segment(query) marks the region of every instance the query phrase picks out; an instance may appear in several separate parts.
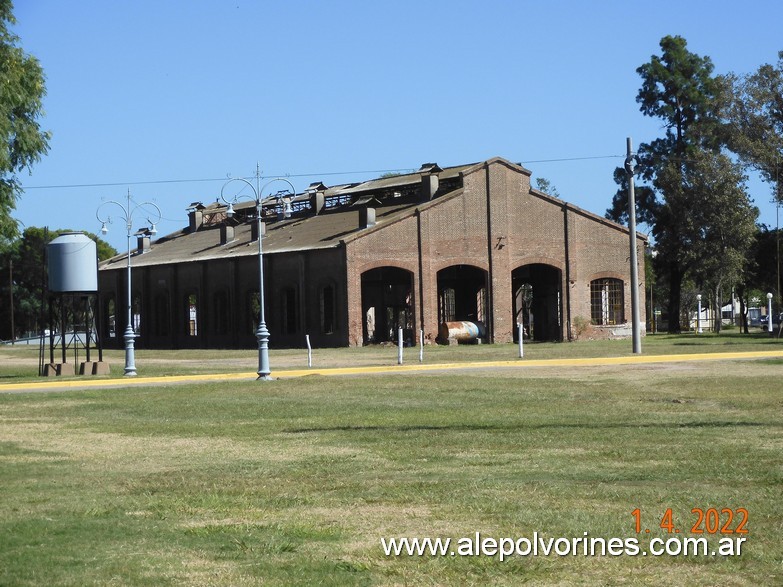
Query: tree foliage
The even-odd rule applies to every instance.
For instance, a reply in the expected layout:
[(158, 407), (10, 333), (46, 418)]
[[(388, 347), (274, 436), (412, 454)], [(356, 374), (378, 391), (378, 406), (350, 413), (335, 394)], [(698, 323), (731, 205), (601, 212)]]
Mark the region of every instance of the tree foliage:
[(776, 65), (764, 64), (753, 74), (741, 77), (730, 75), (722, 78), (725, 98), (723, 114), (727, 122), (727, 139), (729, 147), (747, 163), (757, 169), (768, 183), (775, 185), (777, 198), (783, 197), (781, 170), (783, 166), (783, 51), (780, 51)]
[(17, 175), (25, 169), (29, 170), (48, 150), (50, 133), (41, 129), (39, 119), (43, 114), (43, 98), (45, 94), (45, 81), (43, 71), (37, 59), (25, 53), (19, 45), (19, 38), (8, 29), (15, 21), (12, 11), (13, 6), (11, 0), (0, 0), (0, 144), (0, 223), (0, 235), (11, 239), (16, 233), (15, 224), (10, 215), (14, 209), (20, 193), (20, 185)]
[[(730, 286), (741, 280), (749, 249), (752, 243), (758, 211), (752, 205), (747, 193), (741, 169), (720, 151), (727, 138), (721, 116), (726, 104), (725, 80), (713, 76), (713, 65), (709, 57), (702, 57), (689, 51), (683, 37), (667, 36), (660, 41), (661, 55), (653, 55), (650, 61), (636, 69), (643, 82), (636, 98), (643, 114), (660, 119), (663, 123), (664, 135), (648, 143), (641, 143), (637, 154), (641, 164), (641, 185), (636, 187), (637, 221), (651, 226), (657, 252), (656, 269), (667, 287), (669, 331), (681, 331), (682, 289), (686, 278), (700, 288), (708, 288), (715, 307), (720, 307), (719, 293), (724, 285)], [(628, 222), (627, 201), (628, 178), (623, 168), (615, 170), (615, 181), (620, 187), (606, 216), (620, 222)]]
[[(614, 173), (614, 181), (619, 187), (612, 200), (612, 205), (606, 212), (606, 217), (619, 223), (628, 224), (629, 220), (628, 196), (629, 184), (629, 179), (628, 175), (623, 167), (617, 167)], [(659, 211), (660, 205), (654, 190), (648, 186), (635, 184), (636, 221), (638, 226), (644, 224), (652, 227), (655, 222)]]
[[(0, 339), (10, 339), (12, 334), (10, 330), (10, 301), (12, 296), (14, 301), (15, 337), (25, 332), (39, 332), (42, 326), (41, 316), (48, 280), (48, 270), (45, 258), (46, 245), (60, 235), (73, 231), (69, 229), (50, 230), (36, 227), (27, 227), (20, 238), (6, 242), (0, 253), (0, 299), (6, 303), (0, 303)], [(84, 232), (88, 237), (96, 242), (99, 261), (114, 257), (117, 252), (113, 247), (92, 233)], [(12, 288), (13, 296), (8, 289)]]
[[(660, 157), (672, 156), (683, 159), (689, 147), (703, 141), (711, 141), (711, 130), (715, 129), (718, 120), (712, 108), (713, 102), (719, 90), (718, 82), (712, 74), (714, 67), (709, 57), (701, 57), (688, 51), (685, 39), (678, 36), (666, 36), (660, 42), (662, 56), (653, 55), (650, 61), (636, 69), (643, 82), (636, 99), (643, 114), (662, 120), (666, 129), (665, 136), (651, 143), (644, 149), (639, 150)], [(649, 171), (654, 172), (654, 167), (648, 166)]]
[[(683, 181), (681, 187), (685, 198), (698, 202), (686, 224), (687, 241), (684, 250), (692, 279), (707, 293), (714, 311), (719, 315), (723, 304), (723, 290), (741, 282), (748, 263), (748, 254), (754, 241), (758, 211), (752, 204), (746, 190), (745, 179), (740, 166), (721, 153), (704, 150), (692, 154), (684, 167)], [(714, 329), (719, 333), (721, 321), (714, 322)]]
[(719, 93), (719, 85), (712, 74), (713, 66), (709, 57), (701, 57), (688, 51), (686, 40), (678, 36), (666, 36), (660, 42), (661, 56), (653, 55), (650, 61), (636, 69), (643, 81), (637, 97), (642, 114), (661, 119), (665, 129), (665, 136), (640, 145), (638, 153), (642, 169), (642, 178), (650, 182), (661, 199), (642, 196), (642, 209), (653, 221), (653, 232), (662, 265), (667, 269), (669, 290), (668, 301), (669, 329), (674, 332), (680, 331), (680, 301), (682, 282), (690, 266), (690, 256), (685, 248), (691, 237), (690, 227), (700, 200), (709, 195), (689, 188), (685, 185), (688, 159), (705, 149), (714, 148), (717, 144), (716, 131), (718, 118), (715, 111), (716, 97)]
[(541, 177), (536, 179), (536, 188), (540, 191), (555, 197), (560, 198), (559, 192), (552, 182), (545, 178)]

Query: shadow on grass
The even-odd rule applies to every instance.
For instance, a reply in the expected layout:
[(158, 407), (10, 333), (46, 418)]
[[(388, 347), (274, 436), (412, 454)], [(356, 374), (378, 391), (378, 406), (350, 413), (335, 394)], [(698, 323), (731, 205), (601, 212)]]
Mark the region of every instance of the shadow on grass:
[(644, 424), (623, 423), (609, 424), (591, 424), (587, 423), (524, 425), (475, 425), (465, 424), (443, 425), (371, 426), (343, 426), (284, 429), (283, 433), (296, 434), (331, 432), (407, 432), (430, 431), (482, 431), (505, 430), (570, 429), (648, 429), (652, 428), (667, 429), (698, 428), (762, 427), (783, 427), (779, 423), (745, 422), (719, 421), (715, 422), (699, 422)]

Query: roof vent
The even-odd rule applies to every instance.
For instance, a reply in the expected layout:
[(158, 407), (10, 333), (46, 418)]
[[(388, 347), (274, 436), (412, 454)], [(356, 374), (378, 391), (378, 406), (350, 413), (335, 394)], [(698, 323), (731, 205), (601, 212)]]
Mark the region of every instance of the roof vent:
[(370, 228), (376, 225), (376, 221), (375, 208), (367, 206), (363, 206), (359, 208), (359, 228), (362, 229)]
[(326, 185), (321, 182), (313, 182), (308, 187), (306, 191), (309, 195), (310, 209), (317, 215), (325, 208), (325, 193), (328, 188)]
[(235, 229), (233, 225), (227, 223), (223, 223), (220, 227), (220, 244), (225, 245), (234, 241), (235, 239)]
[(137, 253), (142, 254), (146, 253), (150, 251), (150, 237), (152, 233), (150, 229), (144, 228), (135, 233), (135, 235), (137, 238)]
[(189, 220), (189, 232), (194, 232), (200, 229), (203, 224), (203, 211), (206, 207), (200, 202), (192, 202), (187, 208)]
[(443, 171), (436, 163), (424, 163), (419, 170), (421, 174), (421, 187), (420, 189), (421, 199), (426, 200), (432, 200), (437, 192), (439, 187), (439, 178), (437, 174)]
[(420, 173), (438, 173), (442, 171), (442, 170), (437, 163), (424, 163), (418, 171)]

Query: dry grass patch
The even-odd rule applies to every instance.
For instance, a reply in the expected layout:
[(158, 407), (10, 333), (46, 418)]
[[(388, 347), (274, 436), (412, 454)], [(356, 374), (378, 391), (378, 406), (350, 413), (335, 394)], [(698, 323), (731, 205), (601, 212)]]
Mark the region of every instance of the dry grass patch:
[[(622, 366), (563, 370), (539, 368), (453, 375), (409, 375), (342, 379), (315, 377), (262, 384), (256, 382), (0, 396), (0, 488), (0, 584), (248, 585), (492, 585), (652, 584), (771, 584), (782, 581), (783, 504), (781, 363), (732, 361), (654, 369)], [(478, 532), (490, 537), (550, 537), (634, 537), (632, 510), (639, 507), (661, 537), (656, 521), (669, 506), (680, 524), (689, 527), (691, 507), (746, 507), (751, 514), (748, 548), (741, 558), (611, 557), (516, 557), (501, 563), (496, 557), (384, 556), (379, 543), (382, 537), (466, 537)]]

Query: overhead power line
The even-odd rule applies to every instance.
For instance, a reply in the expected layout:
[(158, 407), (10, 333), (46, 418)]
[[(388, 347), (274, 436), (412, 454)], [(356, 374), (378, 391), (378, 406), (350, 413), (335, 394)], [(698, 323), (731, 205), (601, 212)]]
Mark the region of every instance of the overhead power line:
[[(154, 180), (147, 180), (70, 184), (21, 186), (23, 190), (66, 189), (144, 185), (152, 185), (186, 183), (203, 183), (228, 181), (230, 176), (216, 178), (168, 179)], [(372, 170), (293, 174), (263, 175), (259, 179), (270, 179), (275, 177), (298, 178), (307, 178), (348, 175), (396, 173), (412, 173), (416, 170), (412, 168)], [(525, 164), (531, 164), (578, 161), (615, 158), (624, 158), (624, 155), (604, 155), (602, 156), (574, 157), (521, 161)], [(248, 176), (243, 179), (255, 179), (255, 176)]]
[[(159, 184), (213, 182), (224, 182), (232, 178), (228, 176), (218, 178), (174, 179), (133, 181), (121, 182), (88, 183), (80, 184), (43, 185), (37, 186), (22, 186), (23, 190), (44, 189), (60, 189), (81, 188), (126, 186)], [(405, 169), (371, 170), (363, 171), (334, 172), (318, 173), (294, 174), (261, 175), (259, 179), (270, 179), (276, 177), (296, 178), (299, 177), (314, 177), (344, 175), (369, 174), (374, 173), (389, 173), (412, 172), (412, 169), (407, 168)], [(255, 176), (247, 176), (243, 179), (255, 179)]]

